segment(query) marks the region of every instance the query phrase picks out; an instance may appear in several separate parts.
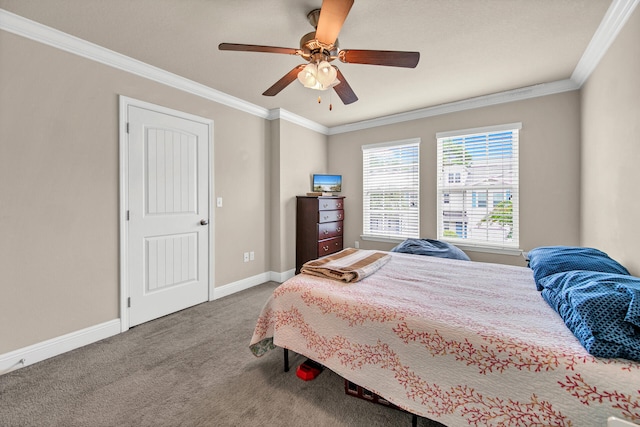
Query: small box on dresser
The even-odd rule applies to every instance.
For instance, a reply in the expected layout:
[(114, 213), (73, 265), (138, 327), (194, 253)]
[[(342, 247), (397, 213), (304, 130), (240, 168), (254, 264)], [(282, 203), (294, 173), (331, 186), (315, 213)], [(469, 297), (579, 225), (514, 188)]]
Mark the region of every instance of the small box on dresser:
[(343, 250), (344, 197), (340, 196), (297, 196), (296, 221), (296, 274), (298, 274), (303, 264), (308, 261)]

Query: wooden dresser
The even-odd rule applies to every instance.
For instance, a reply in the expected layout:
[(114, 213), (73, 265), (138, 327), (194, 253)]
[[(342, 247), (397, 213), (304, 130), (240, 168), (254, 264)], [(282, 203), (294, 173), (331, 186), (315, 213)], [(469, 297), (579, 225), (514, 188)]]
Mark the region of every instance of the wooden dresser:
[(296, 275), (300, 272), (301, 266), (306, 262), (339, 251), (343, 249), (344, 197), (329, 197), (297, 196), (296, 227)]

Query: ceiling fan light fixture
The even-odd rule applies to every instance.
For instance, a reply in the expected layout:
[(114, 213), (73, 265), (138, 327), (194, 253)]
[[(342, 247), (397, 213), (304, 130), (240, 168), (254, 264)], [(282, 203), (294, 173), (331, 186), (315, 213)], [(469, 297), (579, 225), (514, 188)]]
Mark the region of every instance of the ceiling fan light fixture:
[(297, 78), (305, 87), (310, 88), (314, 88), (318, 83), (316, 76), (317, 76), (317, 68), (315, 64), (311, 63), (305, 66), (298, 74)]
[(317, 90), (326, 90), (340, 83), (340, 82), (337, 78), (337, 70), (326, 61), (321, 61), (319, 64), (313, 63), (308, 64), (298, 73), (297, 78), (304, 87)]
[(323, 87), (327, 88), (331, 86), (336, 79), (337, 75), (336, 69), (327, 61), (323, 61), (318, 64), (317, 69), (317, 80), (321, 83)]
[(339, 79), (335, 78), (333, 82), (332, 82), (324, 88), (327, 89), (332, 88), (340, 84), (342, 82)]

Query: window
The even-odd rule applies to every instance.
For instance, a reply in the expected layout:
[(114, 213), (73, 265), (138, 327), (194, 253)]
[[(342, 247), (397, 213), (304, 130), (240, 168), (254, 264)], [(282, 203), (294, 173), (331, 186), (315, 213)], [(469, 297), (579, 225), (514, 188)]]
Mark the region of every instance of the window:
[(363, 239), (402, 240), (406, 238), (419, 238), (419, 139), (408, 140), (387, 143), (366, 145), (362, 147), (363, 161)]
[(437, 182), (438, 202), (438, 225), (437, 238), (459, 244), (509, 249), (517, 249), (519, 245), (518, 184), (518, 143), (521, 123), (458, 131), (437, 133), (437, 150), (438, 172)]
[(460, 183), (461, 181), (461, 175), (458, 171), (457, 173), (448, 173), (448, 183)]
[(485, 208), (487, 207), (487, 191), (475, 192), (475, 190), (472, 194), (472, 207), (476, 207)]
[(493, 194), (493, 206), (494, 208), (498, 206), (503, 202), (510, 199), (510, 195), (508, 191), (504, 193), (497, 192)]

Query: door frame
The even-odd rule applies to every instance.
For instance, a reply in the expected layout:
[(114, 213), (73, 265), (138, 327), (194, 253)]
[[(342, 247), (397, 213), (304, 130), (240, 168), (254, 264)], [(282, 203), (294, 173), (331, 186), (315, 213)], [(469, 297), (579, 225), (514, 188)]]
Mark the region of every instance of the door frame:
[(129, 161), (128, 138), (127, 126), (128, 122), (128, 107), (132, 106), (197, 122), (206, 125), (208, 129), (208, 143), (209, 147), (208, 166), (208, 196), (209, 214), (208, 243), (209, 253), (207, 266), (209, 279), (208, 288), (208, 301), (213, 300), (215, 286), (213, 257), (214, 253), (215, 216), (212, 204), (213, 184), (213, 128), (214, 124), (213, 120), (128, 97), (119, 94), (119, 220), (120, 284), (119, 288), (120, 294), (119, 310), (121, 327), (121, 333), (129, 330), (129, 309), (128, 305), (129, 295), (129, 267), (128, 240), (129, 233), (127, 217), (128, 205)]

